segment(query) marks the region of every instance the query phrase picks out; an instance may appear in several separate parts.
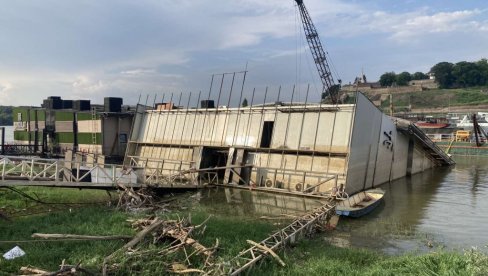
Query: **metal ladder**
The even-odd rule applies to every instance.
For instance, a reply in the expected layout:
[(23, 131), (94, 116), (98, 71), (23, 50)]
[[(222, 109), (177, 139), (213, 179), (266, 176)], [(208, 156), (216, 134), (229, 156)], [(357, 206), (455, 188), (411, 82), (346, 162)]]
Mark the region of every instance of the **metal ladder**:
[[(287, 226), (271, 235), (259, 243), (260, 246), (273, 250), (278, 249), (288, 243), (293, 242), (301, 235), (310, 233), (315, 225), (320, 222), (328, 221), (335, 213), (335, 203), (330, 202), (297, 219)], [(224, 267), (224, 273), (230, 275), (239, 275), (259, 261), (270, 254), (257, 246), (251, 246), (251, 247), (243, 251), (230, 262), (231, 267), (226, 269)]]

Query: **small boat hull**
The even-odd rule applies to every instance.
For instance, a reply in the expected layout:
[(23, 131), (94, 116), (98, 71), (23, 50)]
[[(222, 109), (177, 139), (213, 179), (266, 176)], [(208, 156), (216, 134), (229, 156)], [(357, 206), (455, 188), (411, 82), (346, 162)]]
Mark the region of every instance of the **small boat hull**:
[(451, 124), (447, 123), (439, 123), (421, 122), (416, 122), (415, 125), (420, 128), (424, 128), (435, 129), (445, 128), (449, 126)]
[(365, 191), (356, 194), (340, 202), (336, 207), (336, 214), (342, 216), (347, 216), (357, 218), (365, 215), (371, 212), (380, 204), (382, 199), (384, 195), (384, 191), (380, 189), (373, 189)]

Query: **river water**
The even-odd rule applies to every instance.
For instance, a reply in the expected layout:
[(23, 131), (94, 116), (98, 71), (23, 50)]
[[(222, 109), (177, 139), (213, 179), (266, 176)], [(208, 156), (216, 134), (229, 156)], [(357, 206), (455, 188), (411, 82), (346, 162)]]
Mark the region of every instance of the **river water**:
[[(13, 143), (14, 141), (13, 126), (0, 126), (1, 127), (5, 127), (5, 143)], [(0, 139), (1, 141), (1, 137)]]
[[(398, 254), (406, 252), (424, 252), (441, 248), (460, 250), (476, 247), (486, 252), (488, 243), (488, 179), (488, 158), (457, 157), (455, 166), (448, 168), (437, 168), (380, 186), (386, 191), (384, 202), (370, 214), (359, 219), (341, 218), (336, 230), (323, 234), (324, 239), (338, 246), (367, 248), (391, 254)], [(311, 199), (302, 199), (280, 195), (273, 195), (234, 189), (221, 189), (204, 196), (201, 202), (229, 215), (258, 217), (265, 216), (275, 216), (281, 214), (300, 214), (321, 205), (319, 201)]]

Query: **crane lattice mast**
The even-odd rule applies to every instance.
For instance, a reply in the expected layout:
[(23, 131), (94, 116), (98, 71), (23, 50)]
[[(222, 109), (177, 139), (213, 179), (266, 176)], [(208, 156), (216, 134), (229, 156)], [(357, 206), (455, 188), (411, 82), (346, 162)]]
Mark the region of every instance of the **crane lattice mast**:
[(323, 85), (322, 99), (330, 98), (330, 101), (335, 105), (338, 101), (338, 90), (339, 86), (335, 85), (334, 81), (327, 59), (326, 53), (323, 48), (316, 29), (306, 8), (302, 0), (295, 0), (299, 8), (305, 34), (309, 47), (311, 51), (318, 71)]

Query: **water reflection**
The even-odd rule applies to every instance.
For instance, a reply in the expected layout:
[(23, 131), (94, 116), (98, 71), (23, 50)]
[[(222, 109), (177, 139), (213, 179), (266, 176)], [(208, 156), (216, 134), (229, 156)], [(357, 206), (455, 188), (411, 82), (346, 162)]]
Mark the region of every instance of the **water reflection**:
[[(200, 202), (209, 208), (219, 213), (227, 215), (237, 216), (258, 217), (263, 216), (299, 215), (307, 213), (312, 210), (323, 205), (319, 200), (308, 198), (303, 198), (287, 196), (282, 194), (278, 194), (264, 193), (255, 191), (231, 188), (225, 188), (219, 187), (215, 189), (207, 190), (205, 195)], [(224, 202), (228, 204), (221, 204)]]
[[(402, 253), (406, 251), (426, 251), (444, 247), (451, 249), (462, 249), (474, 247), (487, 251), (488, 239), (485, 234), (488, 224), (488, 189), (488, 158), (457, 157), (457, 166), (449, 168), (437, 168), (415, 175), (410, 178), (404, 178), (381, 186), (386, 192), (383, 203), (374, 211), (368, 215), (359, 219), (342, 218), (336, 231), (325, 234), (323, 238), (337, 245), (349, 247), (364, 247), (383, 251), (390, 254)], [(264, 215), (301, 214), (321, 205), (318, 200), (301, 198), (236, 189), (222, 189), (209, 191), (201, 202), (220, 212), (231, 215), (258, 217)]]

